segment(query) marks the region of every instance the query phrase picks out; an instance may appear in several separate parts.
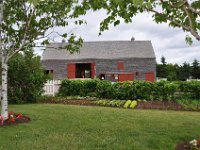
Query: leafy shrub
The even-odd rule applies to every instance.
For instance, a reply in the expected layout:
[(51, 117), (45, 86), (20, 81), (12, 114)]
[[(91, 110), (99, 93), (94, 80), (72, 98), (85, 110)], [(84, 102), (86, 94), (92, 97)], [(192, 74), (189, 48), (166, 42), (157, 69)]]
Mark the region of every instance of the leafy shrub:
[(127, 100), (123, 107), (125, 108), (129, 108), (129, 107), (131, 104), (131, 100)]
[(114, 94), (113, 95), (114, 91), (113, 93), (114, 90), (111, 82), (109, 81), (104, 80), (104, 81), (99, 82), (97, 83), (97, 87), (96, 92), (98, 97), (101, 98), (112, 98)]
[[(200, 99), (200, 83), (199, 81), (187, 82), (182, 81), (176, 82), (163, 81), (157, 82), (133, 81), (121, 82), (117, 82), (113, 84), (109, 81), (91, 80), (79, 81), (81, 80), (67, 80), (67, 79), (62, 82), (59, 92), (58, 96), (73, 96), (77, 95), (82, 96), (90, 96), (94, 97), (110, 99), (131, 100), (137, 99), (154, 100), (161, 100), (165, 101), (166, 100), (170, 100), (181, 99), (185, 97), (191, 99)], [(116, 103), (118, 102), (110, 102), (109, 105), (120, 105)]]
[(9, 61), (8, 80), (8, 97), (9, 103), (34, 103), (41, 95), (43, 91), (43, 87), (49, 77), (49, 76), (45, 74), (41, 64), (41, 61), (39, 56), (34, 55), (32, 50), (26, 50), (24, 54), (20, 54), (20, 53), (16, 55)]
[(185, 109), (194, 110), (200, 110), (200, 101), (198, 100), (194, 100), (182, 99), (178, 99), (180, 100), (176, 100), (176, 102), (183, 106)]
[(97, 79), (93, 80), (85, 80), (83, 83), (82, 81), (83, 85), (82, 94), (85, 96), (93, 96), (91, 97), (97, 96), (96, 93), (97, 83), (98, 85), (99, 80)]
[(136, 102), (135, 100), (131, 102), (130, 107), (131, 108), (133, 109), (134, 108), (137, 106), (137, 100)]
[(114, 92), (114, 97), (112, 98), (121, 99), (134, 99), (135, 97), (135, 88), (136, 87), (132, 86), (132, 82), (128, 81), (126, 82), (117, 82), (113, 84), (113, 88), (115, 93)]
[(133, 86), (135, 86), (135, 92), (136, 98), (142, 99), (146, 99), (150, 100), (151, 99), (152, 91), (154, 90), (153, 85), (153, 83), (152, 82), (142, 81), (135, 81), (134, 83), (133, 81)]

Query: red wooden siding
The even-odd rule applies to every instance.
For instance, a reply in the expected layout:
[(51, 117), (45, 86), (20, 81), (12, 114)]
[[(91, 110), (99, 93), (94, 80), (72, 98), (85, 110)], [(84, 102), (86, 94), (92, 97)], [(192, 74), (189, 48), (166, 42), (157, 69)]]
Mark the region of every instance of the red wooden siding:
[(154, 72), (147, 72), (145, 75), (145, 80), (148, 81), (154, 82), (155, 80), (155, 76)]
[(118, 77), (118, 81), (126, 81), (130, 80), (130, 81), (134, 80), (134, 74), (119, 74)]
[(124, 62), (120, 61), (118, 63), (118, 68), (119, 70), (123, 70), (124, 68)]
[(95, 63), (92, 63), (91, 66), (91, 78), (94, 79), (96, 74), (96, 70)]
[(75, 72), (76, 65), (74, 64), (68, 64), (67, 67), (67, 76), (69, 79), (74, 78), (75, 78), (75, 75), (76, 73), (75, 74), (76, 70)]

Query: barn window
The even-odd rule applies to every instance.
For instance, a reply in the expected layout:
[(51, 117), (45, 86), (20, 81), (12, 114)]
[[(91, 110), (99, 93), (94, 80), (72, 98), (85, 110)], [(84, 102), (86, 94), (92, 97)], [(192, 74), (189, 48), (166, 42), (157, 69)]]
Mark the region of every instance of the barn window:
[(45, 70), (45, 74), (50, 75), (48, 74), (53, 74), (53, 70)]
[(76, 64), (76, 78), (91, 78), (91, 64), (89, 63), (80, 63)]
[(124, 68), (124, 62), (120, 61), (118, 63), (118, 68), (119, 70), (123, 70)]
[(100, 74), (99, 77), (100, 80), (105, 80), (105, 74)]

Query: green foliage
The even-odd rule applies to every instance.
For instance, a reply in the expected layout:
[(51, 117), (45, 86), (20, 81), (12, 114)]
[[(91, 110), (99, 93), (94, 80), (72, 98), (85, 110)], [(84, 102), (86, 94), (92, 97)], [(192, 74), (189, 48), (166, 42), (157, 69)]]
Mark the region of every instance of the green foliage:
[[(69, 22), (74, 22), (74, 24), (82, 24), (85, 22), (82, 20), (78, 20), (77, 18), (81, 13), (77, 12), (74, 8), (78, 5), (78, 1), (70, 0), (67, 1), (63, 0), (57, 0), (53, 1), (49, 0), (14, 0), (10, 1), (4, 1), (4, 10), (2, 28), (2, 32), (4, 35), (2, 39), (3, 44), (4, 43), (8, 45), (4, 50), (9, 52), (9, 55), (19, 51), (23, 51), (25, 47), (35, 46), (35, 40), (40, 39), (42, 44), (49, 44), (50, 38), (46, 38), (46, 34), (47, 30), (51, 30), (54, 27), (64, 27), (68, 26)], [(57, 35), (68, 40), (68, 45), (63, 48), (67, 48), (71, 52), (75, 52), (79, 51), (79, 48), (83, 42), (81, 38), (77, 38), (72, 32), (70, 34), (63, 30), (63, 33)]]
[(127, 100), (123, 107), (124, 108), (129, 108), (131, 104), (131, 100)]
[[(99, 98), (113, 99), (128, 100), (140, 99), (151, 100), (164, 100), (162, 101), (174, 100), (178, 98), (187, 97), (191, 99), (200, 99), (200, 82), (198, 81), (193, 81), (189, 82), (183, 81), (177, 81), (173, 82), (169, 81), (151, 82), (141, 81), (135, 81), (121, 82), (111, 83), (110, 81), (90, 80), (71, 80), (65, 79), (67, 80), (63, 80), (59, 91), (58, 95), (63, 96), (72, 96), (76, 95), (83, 96), (92, 96), (90, 95), (96, 96)], [(110, 105), (117, 105), (114, 101), (110, 101)]]
[(166, 78), (167, 78), (168, 81), (185, 81), (190, 78), (195, 79), (200, 79), (200, 64), (198, 60), (194, 60), (192, 63), (192, 64), (184, 62), (182, 65), (174, 64), (167, 64), (164, 57), (161, 58), (161, 63), (163, 64), (157, 64), (157, 77)]
[(74, 96), (81, 95), (79, 96), (83, 95), (83, 90), (84, 86), (83, 85), (83, 81), (79, 80), (70, 80), (66, 79), (62, 81), (61, 86), (59, 90), (59, 94), (57, 95), (62, 96)]
[(99, 81), (96, 88), (97, 88), (96, 91), (98, 97), (101, 98), (112, 98), (114, 94), (114, 90), (111, 82), (110, 81), (102, 80), (104, 81)]
[(185, 108), (183, 109), (190, 110), (200, 110), (200, 101), (198, 100), (183, 99), (176, 100), (176, 102), (180, 104)]
[(43, 88), (44, 84), (48, 78), (48, 76), (44, 74), (44, 71), (41, 65), (40, 58), (39, 56), (34, 56), (33, 51), (29, 50), (30, 51), (25, 51), (24, 54), (18, 54), (11, 59), (9, 63), (8, 80), (8, 93), (9, 103), (29, 103), (36, 102), (36, 99), (40, 96), (43, 91)]
[[(159, 24), (160, 23), (167, 23), (172, 27), (177, 27), (181, 29), (185, 32), (187, 32), (199, 41), (200, 41), (200, 37), (199, 33), (200, 27), (200, 23), (198, 19), (200, 17), (199, 8), (199, 2), (195, 1), (186, 2), (182, 0), (175, 1), (175, 0), (164, 1), (162, 0), (160, 1), (150, 0), (107, 0), (109, 1), (103, 0), (94, 0), (96, 1), (88, 0), (83, 0), (83, 4), (81, 8), (84, 9), (89, 9), (98, 10), (103, 9), (107, 11), (107, 16), (100, 24), (100, 34), (104, 31), (109, 29), (109, 25), (112, 24), (115, 26), (120, 24), (119, 18), (123, 19), (125, 23), (130, 23), (135, 15), (145, 12), (151, 12), (153, 21)], [(192, 43), (192, 39), (187, 33), (186, 39), (186, 43), (191, 44)]]
[(97, 100), (93, 102), (95, 105), (103, 106), (116, 107), (123, 107), (126, 102), (126, 100)]
[(113, 84), (113, 88), (114, 92), (113, 98), (118, 99), (134, 99), (135, 95), (135, 88), (136, 87), (132, 86), (132, 82), (128, 81), (124, 82), (118, 82)]
[(131, 102), (130, 107), (131, 108), (133, 109), (134, 108), (137, 106), (137, 100), (136, 102), (135, 100)]

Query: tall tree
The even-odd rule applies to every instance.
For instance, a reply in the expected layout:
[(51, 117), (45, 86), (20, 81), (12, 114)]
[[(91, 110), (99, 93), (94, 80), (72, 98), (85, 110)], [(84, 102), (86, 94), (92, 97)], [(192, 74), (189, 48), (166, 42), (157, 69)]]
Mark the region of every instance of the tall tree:
[[(168, 23), (169, 25), (170, 26), (180, 28), (185, 32), (189, 33), (199, 41), (200, 41), (200, 23), (199, 19), (200, 15), (200, 1), (198, 0), (142, 0), (82, 0), (84, 1), (83, 6), (79, 8), (81, 10), (86, 7), (86, 8), (90, 9), (91, 8), (95, 10), (103, 9), (107, 10), (107, 17), (101, 24), (100, 31), (103, 31), (108, 29), (109, 28), (109, 24), (114, 24), (114, 26), (120, 24), (120, 18), (124, 19), (126, 23), (132, 22), (132, 17), (140, 13), (146, 12), (150, 12), (152, 14), (153, 20), (157, 23)], [(192, 40), (188, 33), (185, 40), (190, 44), (192, 43)], [(84, 10), (82, 13), (85, 14)]]
[(167, 64), (166, 60), (164, 56), (162, 56), (161, 59), (161, 64), (157, 64), (157, 76), (163, 78), (167, 78)]
[(184, 62), (183, 65), (179, 66), (179, 67), (178, 71), (177, 69), (178, 72), (177, 76), (178, 74), (178, 79), (182, 81), (184, 81), (188, 79), (189, 79), (189, 78), (191, 75), (191, 68), (189, 63)]
[(62, 37), (68, 39), (68, 44), (65, 48), (71, 51), (78, 51), (82, 43), (82, 39), (79, 37), (76, 41), (76, 37), (72, 33), (68, 35), (68, 31), (65, 31), (61, 34), (57, 32), (55, 27), (66, 27), (69, 23), (73, 21), (77, 24), (82, 24), (84, 21), (75, 19), (80, 12), (76, 11), (74, 14), (74, 11), (78, 2), (77, 0), (16, 0), (0, 0), (0, 27), (1, 31), (0, 36), (0, 50), (2, 66), (2, 89), (1, 110), (1, 114), (6, 120), (8, 116), (7, 81), (8, 63), (11, 58), (19, 52), (23, 51), (27, 48), (36, 46), (35, 40), (39, 40), (43, 41), (42, 44), (48, 44), (50, 39), (48, 38), (50, 34), (57, 34)]
[(200, 66), (199, 61), (195, 59), (192, 63), (192, 73), (191, 71), (193, 79), (200, 79)]
[(167, 64), (166, 60), (164, 56), (161, 57), (161, 62), (163, 66)]

